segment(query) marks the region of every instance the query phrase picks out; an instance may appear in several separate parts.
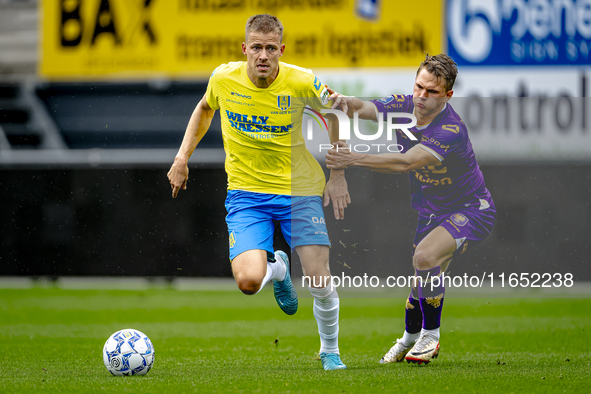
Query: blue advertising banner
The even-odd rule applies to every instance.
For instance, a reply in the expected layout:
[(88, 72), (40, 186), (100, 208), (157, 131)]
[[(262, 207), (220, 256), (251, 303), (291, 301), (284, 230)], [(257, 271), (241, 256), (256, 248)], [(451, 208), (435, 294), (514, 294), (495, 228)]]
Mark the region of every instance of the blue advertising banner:
[(591, 65), (591, 0), (447, 0), (446, 5), (446, 17), (448, 53), (461, 65), (474, 65), (478, 66), (551, 65)]

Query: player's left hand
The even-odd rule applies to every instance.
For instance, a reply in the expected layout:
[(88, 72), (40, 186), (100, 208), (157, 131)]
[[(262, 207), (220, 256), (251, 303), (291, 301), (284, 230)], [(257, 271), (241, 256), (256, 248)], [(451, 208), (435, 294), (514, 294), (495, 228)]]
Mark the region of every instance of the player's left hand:
[(333, 144), (333, 148), (329, 150), (326, 156), (325, 155), (327, 168), (334, 170), (342, 169), (346, 168), (354, 163), (354, 156), (351, 152), (349, 147), (344, 141), (338, 141)]
[(324, 207), (327, 207), (332, 200), (333, 209), (336, 221), (344, 219), (344, 211), (351, 202), (347, 184), (344, 174), (344, 171), (332, 171), (329, 181), (327, 182), (324, 194)]
[(333, 105), (332, 103), (331, 109), (340, 109), (343, 113), (348, 113), (348, 104), (345, 96), (335, 91), (327, 85), (325, 85), (330, 95), (328, 99), (333, 101)]

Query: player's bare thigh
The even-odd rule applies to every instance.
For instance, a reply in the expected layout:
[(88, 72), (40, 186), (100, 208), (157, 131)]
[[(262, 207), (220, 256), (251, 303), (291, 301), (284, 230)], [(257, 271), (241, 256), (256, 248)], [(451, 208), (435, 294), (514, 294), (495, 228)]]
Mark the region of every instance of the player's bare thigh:
[(267, 265), (267, 254), (266, 250), (255, 249), (245, 251), (234, 258), (231, 263), (233, 274), (239, 289), (246, 294), (254, 294), (259, 290), (266, 273)]
[(329, 252), (329, 247), (325, 245), (303, 245), (294, 247), (300, 258), (304, 275), (313, 279), (313, 283), (309, 283), (310, 286), (318, 288), (326, 287), (326, 283), (330, 283)]
[(426, 270), (441, 266), (442, 270), (446, 269), (457, 247), (456, 241), (448, 231), (444, 227), (438, 226), (424, 238), (420, 242), (417, 246), (413, 258), (413, 267), (419, 270)]

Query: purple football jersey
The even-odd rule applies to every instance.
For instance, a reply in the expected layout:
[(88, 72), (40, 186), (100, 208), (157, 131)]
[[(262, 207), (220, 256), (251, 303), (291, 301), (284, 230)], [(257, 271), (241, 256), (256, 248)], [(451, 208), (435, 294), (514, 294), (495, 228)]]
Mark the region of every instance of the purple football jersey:
[[(420, 144), (422, 148), (428, 151), (441, 161), (441, 165), (432, 165), (410, 172), (412, 200), (413, 208), (425, 215), (446, 213), (469, 207), (484, 209), (494, 205), (490, 193), (486, 188), (483, 176), (476, 159), (465, 124), (448, 102), (441, 113), (424, 129), (420, 130), (415, 127), (408, 129), (417, 137), (418, 141), (412, 141), (400, 130), (396, 131), (397, 141), (403, 148), (402, 152), (406, 152), (415, 145)], [(383, 99), (371, 101), (384, 116), (388, 112), (399, 112), (414, 113), (413, 96), (394, 95)], [(398, 123), (406, 122), (399, 119)]]

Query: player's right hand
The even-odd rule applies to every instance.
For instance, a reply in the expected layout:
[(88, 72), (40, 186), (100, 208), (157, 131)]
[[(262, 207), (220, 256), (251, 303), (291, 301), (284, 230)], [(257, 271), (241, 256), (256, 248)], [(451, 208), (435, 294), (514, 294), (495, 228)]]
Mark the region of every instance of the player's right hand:
[(187, 163), (176, 159), (172, 165), (167, 175), (172, 189), (172, 197), (175, 199), (180, 189), (186, 190), (188, 177), (189, 172)]

